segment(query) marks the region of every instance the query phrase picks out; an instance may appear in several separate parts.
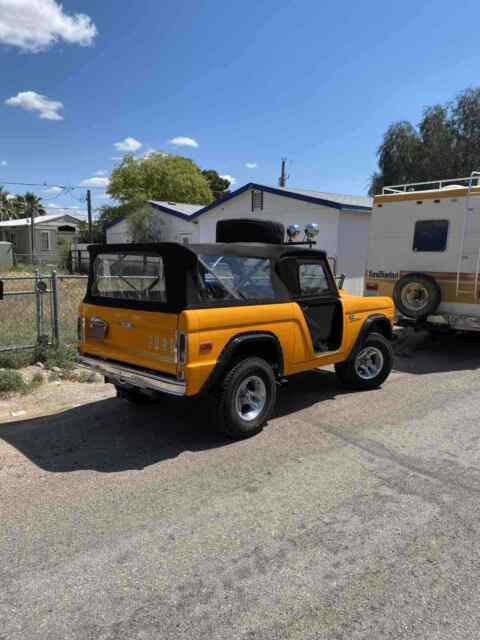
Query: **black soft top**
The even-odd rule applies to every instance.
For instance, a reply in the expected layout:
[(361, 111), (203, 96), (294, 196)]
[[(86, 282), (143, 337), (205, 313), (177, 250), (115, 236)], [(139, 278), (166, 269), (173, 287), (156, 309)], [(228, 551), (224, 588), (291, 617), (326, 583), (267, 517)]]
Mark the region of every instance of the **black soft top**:
[[(196, 284), (196, 271), (199, 261), (197, 256), (240, 256), (269, 259), (272, 264), (271, 274), (275, 295), (275, 302), (290, 302), (295, 295), (287, 285), (290, 279), (288, 267), (285, 273), (280, 274), (279, 262), (288, 257), (326, 259), (326, 255), (324, 251), (291, 244), (274, 244), (252, 243), (245, 244), (229, 243), (214, 243), (185, 245), (166, 241), (165, 243), (117, 244), (97, 244), (89, 246), (90, 260), (90, 267), (88, 288), (84, 302), (97, 305), (124, 308), (128, 308), (176, 313), (187, 308), (234, 306), (253, 304), (272, 303), (272, 299), (244, 301), (224, 301), (216, 300), (207, 302), (199, 300), (198, 288)], [(167, 302), (150, 302), (102, 297), (92, 294), (95, 258), (99, 255), (111, 253), (160, 255), (164, 261)]]
[(326, 258), (326, 251), (293, 244), (233, 243), (209, 243), (184, 245), (172, 242), (124, 244), (100, 244), (90, 245), (88, 249), (92, 259), (100, 253), (145, 253), (162, 255), (165, 259), (172, 258), (190, 264), (195, 261), (197, 255), (213, 255), (261, 257), (277, 260), (287, 256), (295, 256), (319, 258)]
[(273, 244), (251, 243), (246, 244), (228, 243), (210, 243), (206, 244), (193, 244), (188, 246), (195, 254), (212, 255), (222, 255), (256, 257), (261, 258), (261, 257), (278, 260), (287, 256), (296, 256), (307, 257), (326, 258), (326, 254), (323, 250), (312, 249), (302, 246), (291, 244)]

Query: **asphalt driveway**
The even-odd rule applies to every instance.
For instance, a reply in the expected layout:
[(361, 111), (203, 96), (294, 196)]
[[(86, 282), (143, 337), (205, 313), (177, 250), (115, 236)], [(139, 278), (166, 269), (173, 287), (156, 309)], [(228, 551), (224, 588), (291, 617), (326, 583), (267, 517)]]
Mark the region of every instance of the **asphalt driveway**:
[(393, 375), (381, 390), (365, 393), (344, 393), (331, 372), (315, 372), (292, 379), (281, 391), (277, 414), (262, 434), (247, 441), (231, 443), (214, 434), (203, 404), (172, 402), (138, 409), (112, 397), (112, 388), (96, 385), (77, 393), (78, 385), (71, 384), (71, 401), (44, 417), (40, 400), (36, 411), (0, 427), (0, 640), (60, 639), (131, 640), (184, 639), (373, 639), (400, 638), (477, 640), (480, 626), (480, 376), (480, 341), (452, 338), (405, 347)]

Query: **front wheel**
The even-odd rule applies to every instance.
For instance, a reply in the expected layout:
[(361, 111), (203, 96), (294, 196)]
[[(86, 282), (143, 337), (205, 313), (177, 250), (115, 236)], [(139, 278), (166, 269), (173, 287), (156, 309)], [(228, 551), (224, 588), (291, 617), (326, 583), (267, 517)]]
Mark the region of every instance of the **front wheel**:
[(271, 366), (262, 358), (250, 357), (239, 362), (226, 375), (215, 395), (215, 406), (217, 423), (221, 431), (230, 437), (238, 439), (248, 437), (259, 433), (272, 414), (276, 399), (276, 383), (274, 373)]
[(342, 383), (346, 386), (360, 390), (368, 390), (377, 388), (382, 385), (389, 375), (393, 366), (393, 350), (391, 344), (383, 335), (376, 333), (371, 333), (366, 338), (354, 358), (350, 361), (338, 364), (335, 367), (337, 375)]

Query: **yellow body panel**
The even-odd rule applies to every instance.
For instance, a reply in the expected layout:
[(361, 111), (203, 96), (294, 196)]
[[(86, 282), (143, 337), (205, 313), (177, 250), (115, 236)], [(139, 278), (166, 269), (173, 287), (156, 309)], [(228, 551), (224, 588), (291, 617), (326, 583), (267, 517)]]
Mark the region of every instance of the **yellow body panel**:
[[(391, 299), (376, 297), (359, 297), (340, 292), (343, 310), (343, 336), (341, 346), (337, 352), (314, 354), (310, 333), (300, 306), (294, 302), (185, 310), (179, 315), (127, 309), (94, 306), (83, 304), (80, 311), (88, 328), (91, 317), (98, 317), (108, 323), (108, 332), (104, 339), (94, 338), (88, 334), (80, 346), (80, 353), (118, 361), (144, 368), (174, 375), (177, 370), (175, 347), (175, 337), (177, 329), (188, 336), (188, 348), (187, 361), (183, 372), (187, 386), (186, 395), (195, 395), (199, 393), (216, 364), (221, 353), (231, 339), (241, 334), (259, 331), (268, 332), (277, 337), (283, 353), (284, 376), (344, 361), (351, 352), (365, 320), (372, 314), (381, 313), (393, 324), (394, 308)], [(206, 342), (209, 350), (205, 352), (201, 348)]]

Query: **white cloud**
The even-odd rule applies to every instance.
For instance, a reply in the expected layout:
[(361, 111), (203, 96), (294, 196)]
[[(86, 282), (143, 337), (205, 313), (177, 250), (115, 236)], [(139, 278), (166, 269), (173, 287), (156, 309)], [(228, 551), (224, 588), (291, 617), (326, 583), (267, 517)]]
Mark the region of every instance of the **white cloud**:
[(8, 162), (7, 164), (7, 161), (4, 160), (0, 162), (0, 166), (4, 166), (3, 167), (7, 166)]
[(95, 176), (104, 176), (108, 175), (108, 171), (104, 170), (98, 170), (95, 172)]
[(231, 186), (233, 186), (238, 181), (232, 176), (227, 174), (225, 175), (221, 175), (220, 177), (229, 181)]
[(149, 148), (144, 152), (143, 157), (145, 159), (147, 159), (157, 152), (154, 148)]
[(111, 158), (115, 161), (119, 161), (123, 160), (123, 156), (115, 156)]
[(245, 165), (247, 168), (252, 169), (256, 168), (257, 167), (257, 163), (251, 162), (247, 162)]
[(117, 150), (125, 152), (134, 152), (142, 147), (142, 143), (132, 137), (127, 137), (122, 141), (118, 142), (114, 144)]
[(80, 184), (81, 186), (88, 187), (105, 187), (105, 188), (109, 186), (109, 178), (105, 177), (96, 176), (83, 180)]
[(45, 194), (55, 195), (58, 194), (64, 190), (60, 187), (55, 186), (48, 188), (45, 190)]
[(61, 40), (69, 44), (77, 44), (83, 46), (91, 45), (97, 33), (96, 27), (89, 16), (81, 13), (69, 15), (64, 12), (62, 5), (55, 0), (0, 0), (0, 43), (13, 46), (19, 48), (22, 52), (35, 53), (45, 50), (57, 42)]
[(190, 146), (188, 147), (198, 148), (199, 146), (198, 142), (195, 139), (187, 137), (179, 136), (173, 138), (169, 140), (170, 144), (172, 144), (178, 146)]
[(24, 92), (20, 92), (15, 96), (7, 99), (4, 103), (10, 106), (19, 107), (27, 111), (38, 111), (40, 119), (55, 120), (63, 120), (63, 116), (59, 112), (63, 107), (63, 103), (59, 101), (50, 100), (45, 96), (35, 92), (36, 91), (26, 91)]

